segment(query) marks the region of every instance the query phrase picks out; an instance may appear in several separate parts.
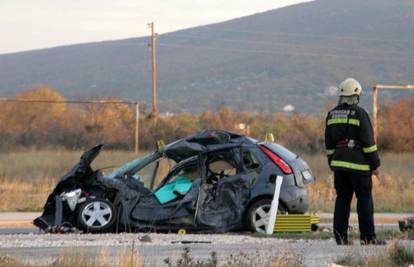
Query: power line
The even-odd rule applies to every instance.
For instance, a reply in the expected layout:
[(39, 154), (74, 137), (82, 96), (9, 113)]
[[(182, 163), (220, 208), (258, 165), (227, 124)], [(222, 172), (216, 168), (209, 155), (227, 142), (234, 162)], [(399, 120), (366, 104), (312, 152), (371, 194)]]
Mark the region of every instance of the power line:
[[(189, 34), (179, 34), (184, 37), (197, 39), (214, 40), (228, 42), (256, 44), (271, 45), (285, 46), (302, 48), (303, 49), (337, 49), (339, 48), (317, 45), (319, 46), (309, 45), (300, 45), (288, 43), (275, 42), (263, 41), (256, 41), (239, 39), (219, 38), (214, 38), (195, 35)], [(414, 56), (414, 53), (402, 53), (398, 51), (383, 50), (373, 49), (355, 49), (352, 51), (356, 51), (366, 53), (378, 53), (383, 55), (385, 53), (391, 55), (409, 56), (410, 55)], [(343, 51), (344, 53), (347, 51)]]
[(19, 102), (40, 103), (58, 103), (79, 104), (91, 104), (89, 103), (96, 104), (122, 104), (133, 105), (138, 103), (139, 102), (129, 101), (125, 101), (121, 100), (117, 101), (109, 100), (53, 100), (33, 99), (25, 99), (5, 98), (0, 98), (0, 102)]
[(279, 36), (287, 36), (285, 35), (299, 36), (304, 37), (302, 36), (317, 37), (324, 37), (342, 39), (350, 40), (369, 41), (379, 41), (384, 42), (382, 41), (395, 42), (414, 42), (414, 39), (394, 39), (396, 38), (390, 39), (375, 38), (365, 37), (360, 37), (343, 35), (339, 36), (324, 34), (301, 33), (297, 33), (277, 32), (255, 31), (244, 30), (228, 29), (224, 28), (220, 29), (215, 28), (207, 27), (208, 31), (216, 31), (227, 32), (242, 33), (257, 34), (261, 34)]
[(281, 51), (275, 50), (253, 49), (226, 48), (220, 47), (193, 45), (186, 45), (174, 43), (164, 44), (159, 42), (159, 46), (169, 47), (186, 48), (190, 48), (210, 50), (214, 50), (230, 52), (246, 53), (261, 54), (273, 54), (277, 55), (298, 56), (323, 57), (345, 58), (358, 59), (378, 60), (383, 61), (395, 61), (400, 62), (405, 61), (412, 62), (412, 60), (407, 58), (399, 58), (391, 57), (387, 58), (379, 57), (372, 57), (357, 55), (349, 55), (329, 54), (323, 53), (301, 52)]

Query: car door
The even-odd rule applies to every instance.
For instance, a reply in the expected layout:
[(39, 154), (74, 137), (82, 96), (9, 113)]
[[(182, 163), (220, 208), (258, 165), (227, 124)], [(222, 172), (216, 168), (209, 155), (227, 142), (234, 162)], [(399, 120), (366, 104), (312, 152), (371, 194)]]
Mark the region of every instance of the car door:
[[(201, 175), (198, 162), (197, 157), (193, 157), (185, 161), (179, 163), (160, 184), (158, 188), (154, 190), (154, 194), (163, 208), (170, 210), (168, 221), (172, 224), (193, 224), (194, 220), (195, 206), (197, 199), (199, 187), (201, 180)], [(181, 183), (175, 183), (178, 179)]]
[(197, 225), (202, 228), (210, 228), (215, 231), (222, 232), (241, 227), (242, 225), (242, 216), (246, 207), (250, 195), (251, 179), (242, 166), (241, 161), (241, 151), (240, 146), (228, 145), (224, 145), (205, 154), (201, 161), (203, 177), (197, 204), (196, 217)]
[[(194, 206), (197, 198), (198, 186), (194, 186), (197, 182), (197, 181), (192, 181), (190, 186), (184, 191), (180, 190), (182, 186), (177, 189), (181, 194), (176, 197), (170, 197), (175, 193), (171, 190), (164, 190), (165, 188), (170, 186), (178, 177), (182, 177), (182, 171), (187, 168), (194, 168), (194, 164), (197, 168), (198, 166), (197, 158), (192, 158), (181, 162), (175, 166), (157, 183), (153, 182), (156, 176), (151, 174), (152, 179), (150, 182), (153, 187), (152, 193), (142, 197), (135, 207), (132, 213), (133, 219), (147, 225), (149, 224), (153, 227), (160, 228), (164, 228), (182, 225), (189, 225), (193, 224), (194, 219)], [(155, 165), (154, 169), (150, 169), (150, 173), (158, 168)], [(198, 177), (198, 184), (201, 179)], [(157, 193), (163, 191), (161, 195)]]

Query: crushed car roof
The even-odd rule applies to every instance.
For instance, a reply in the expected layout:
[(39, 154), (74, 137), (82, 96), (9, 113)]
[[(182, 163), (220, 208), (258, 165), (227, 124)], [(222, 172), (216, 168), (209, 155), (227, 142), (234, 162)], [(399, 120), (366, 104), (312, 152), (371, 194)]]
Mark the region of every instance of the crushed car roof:
[(247, 143), (251, 144), (257, 142), (254, 139), (235, 133), (229, 131), (212, 129), (207, 129), (187, 137), (178, 140), (165, 146), (160, 152), (164, 152), (167, 157), (172, 159), (178, 162), (185, 159), (206, 151), (217, 150), (223, 149), (238, 144)]

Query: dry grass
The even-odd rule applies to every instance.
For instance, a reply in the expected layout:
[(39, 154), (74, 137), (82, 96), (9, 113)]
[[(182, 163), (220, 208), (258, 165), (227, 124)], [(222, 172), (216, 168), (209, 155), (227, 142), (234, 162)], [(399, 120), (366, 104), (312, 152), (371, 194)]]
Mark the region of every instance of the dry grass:
[[(373, 191), (375, 211), (412, 212), (412, 203), (414, 203), (414, 171), (414, 153), (397, 154), (393, 153), (386, 153), (381, 156), (382, 163), (380, 179), (373, 177)], [(325, 155), (303, 155), (303, 157), (309, 164), (317, 178), (317, 182), (309, 187), (312, 209), (316, 211), (333, 211), (336, 194), (333, 185), (333, 174), (328, 167)], [(355, 197), (352, 205), (355, 210)]]
[(122, 250), (112, 257), (111, 257), (106, 249), (102, 249), (99, 254), (92, 257), (79, 250), (73, 249), (75, 250), (66, 251), (53, 260), (48, 264), (33, 264), (20, 262), (20, 261), (7, 255), (5, 256), (0, 255), (0, 267), (71, 267), (75, 266), (80, 267), (137, 267), (147, 266), (143, 264), (140, 256), (138, 252), (134, 249), (127, 248), (124, 250)]
[[(74, 266), (81, 267), (107, 267), (111, 266), (118, 267), (131, 267), (154, 266), (156, 264), (146, 263), (133, 246), (121, 251), (111, 257), (106, 249), (102, 249), (98, 255), (92, 256), (78, 250), (74, 250), (66, 251), (60, 255), (55, 259), (51, 259), (51, 263), (41, 265), (37, 264), (23, 263), (16, 259), (6, 255), (0, 255), (0, 267), (70, 267)], [(188, 248), (184, 248), (182, 254), (174, 261), (168, 258), (164, 262), (166, 266), (173, 267), (215, 267), (219, 266), (230, 267), (246, 267), (253, 266), (276, 267), (299, 267), (303, 265), (301, 256), (291, 252), (287, 253), (283, 252), (274, 257), (270, 256), (263, 256), (257, 251), (255, 255), (250, 255), (241, 253), (236, 256), (231, 255), (223, 259), (220, 263), (216, 252), (212, 252), (207, 259), (195, 259)]]
[[(47, 196), (57, 180), (75, 164), (81, 155), (81, 151), (72, 151), (61, 149), (28, 149), (4, 153), (0, 153), (0, 207), (0, 211), (40, 211)], [(382, 169), (382, 181), (374, 180), (374, 200), (376, 211), (412, 211), (412, 203), (414, 203), (414, 182), (414, 153), (397, 154), (393, 153), (388, 153), (381, 156), (383, 164)], [(320, 154), (302, 155), (311, 167), (317, 178), (316, 184), (310, 185), (311, 209), (315, 211), (332, 211), (335, 198), (335, 192), (333, 188), (332, 172), (328, 168), (325, 156)], [(128, 151), (122, 151), (104, 150), (93, 164), (93, 168), (101, 168), (111, 166), (116, 167), (136, 157), (135, 153)]]
[[(74, 151), (62, 149), (44, 149), (40, 150), (34, 149), (27, 149), (25, 150), (19, 150), (11, 152), (3, 153), (0, 152), (0, 177), (4, 177), (8, 179), (18, 179), (30, 181), (38, 179), (57, 179), (67, 172), (79, 159), (83, 151)], [(93, 164), (93, 168), (116, 167), (136, 157), (134, 153), (130, 151), (126, 151), (106, 150), (104, 149)]]
[(53, 188), (55, 182), (50, 179), (46, 179), (42, 180), (38, 179), (30, 181), (22, 180), (9, 179), (5, 178), (0, 178), (0, 211), (39, 211), (42, 209), (48, 195)]
[(126, 248), (125, 250), (122, 250), (115, 255), (112, 259), (106, 249), (102, 249), (98, 255), (94, 257), (90, 257), (84, 253), (77, 250), (61, 254), (51, 265), (51, 267), (70, 267), (74, 266), (85, 267), (107, 267), (111, 266), (118, 267), (141, 267), (146, 265), (142, 263), (139, 253), (132, 247), (131, 249)]
[(414, 262), (414, 250), (410, 247), (405, 246), (397, 242), (395, 242), (387, 247), (386, 253), (373, 255), (347, 255), (337, 260), (336, 263), (342, 266), (346, 266), (377, 267), (387, 266), (394, 267), (407, 266), (411, 266)]

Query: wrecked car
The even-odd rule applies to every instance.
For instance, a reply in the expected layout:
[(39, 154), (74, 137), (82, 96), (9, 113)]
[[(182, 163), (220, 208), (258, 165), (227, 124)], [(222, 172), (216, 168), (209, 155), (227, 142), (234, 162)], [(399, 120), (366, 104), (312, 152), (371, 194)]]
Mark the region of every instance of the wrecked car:
[(398, 221), (399, 228), (401, 232), (412, 231), (414, 230), (414, 216), (410, 217), (408, 217), (403, 220)]
[(155, 151), (134, 160), (107, 174), (91, 169), (91, 164), (101, 151), (103, 145), (97, 145), (82, 155), (79, 162), (65, 175), (61, 178), (56, 187), (47, 199), (42, 215), (34, 220), (34, 225), (47, 232), (64, 232), (74, 228), (87, 232), (175, 231), (182, 229), (190, 231), (221, 232), (243, 230), (258, 232), (264, 232), (275, 187), (276, 176), (284, 176), (280, 194), (279, 212), (284, 212), (301, 214), (307, 212), (309, 204), (306, 186), (313, 182), (315, 178), (306, 162), (297, 155), (282, 146), (272, 142), (261, 142), (246, 136), (222, 130), (205, 130), (190, 136), (179, 140), (159, 148)]

